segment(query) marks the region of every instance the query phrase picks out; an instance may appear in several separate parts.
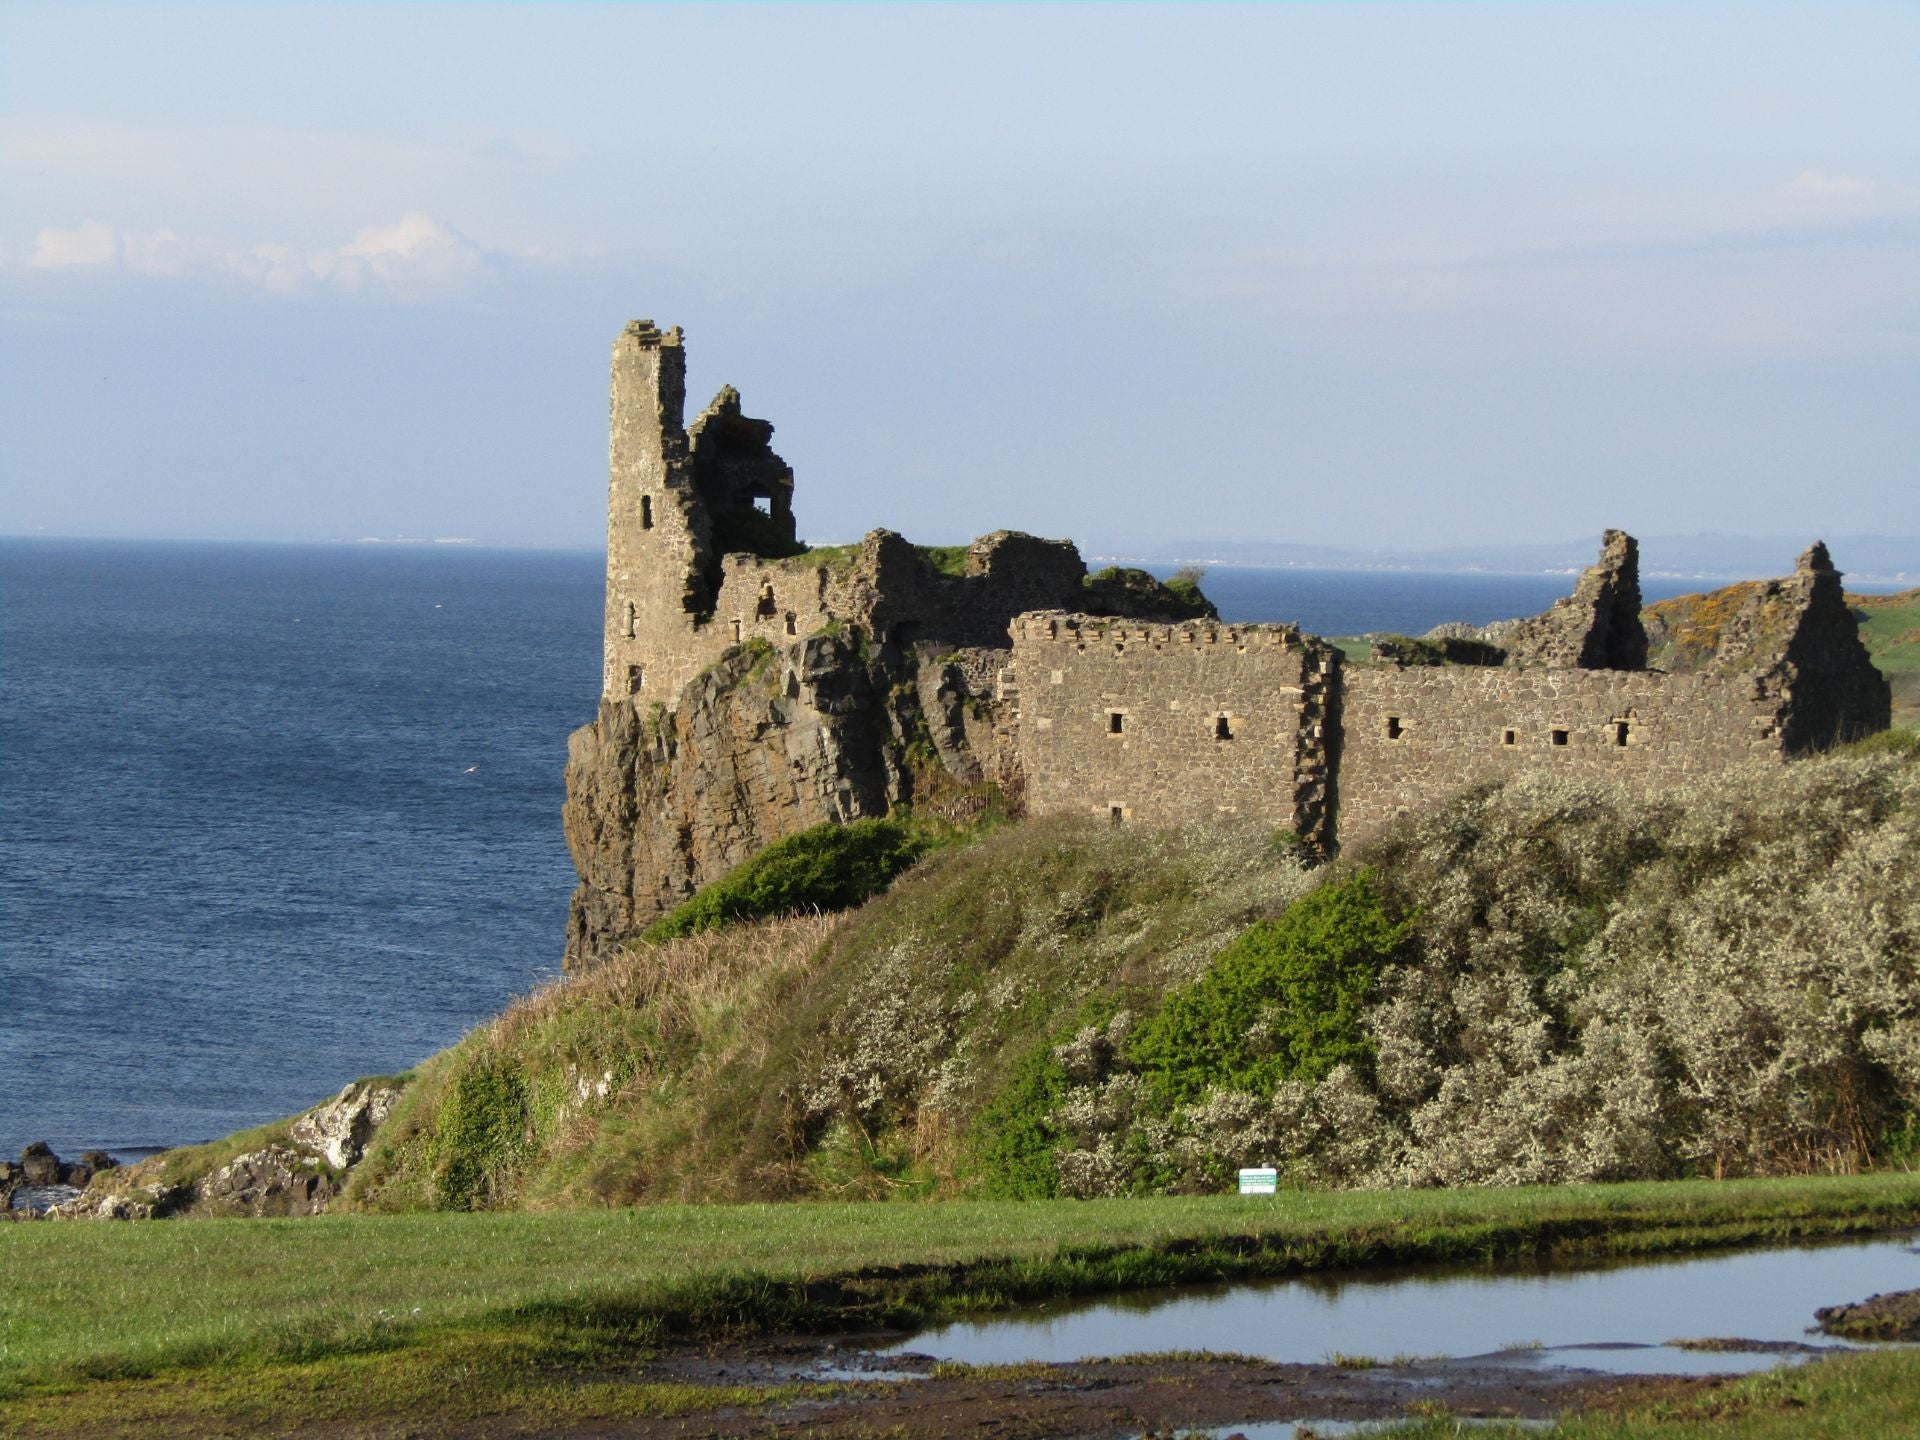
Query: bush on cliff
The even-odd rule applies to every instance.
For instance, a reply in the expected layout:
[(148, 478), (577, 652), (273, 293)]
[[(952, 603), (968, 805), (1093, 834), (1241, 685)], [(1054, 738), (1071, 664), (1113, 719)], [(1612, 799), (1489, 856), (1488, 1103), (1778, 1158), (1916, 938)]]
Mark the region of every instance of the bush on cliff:
[(641, 938), (653, 944), (743, 920), (797, 912), (841, 910), (865, 901), (938, 843), (931, 831), (898, 820), (872, 819), (843, 824), (827, 822), (773, 843), (651, 925)]

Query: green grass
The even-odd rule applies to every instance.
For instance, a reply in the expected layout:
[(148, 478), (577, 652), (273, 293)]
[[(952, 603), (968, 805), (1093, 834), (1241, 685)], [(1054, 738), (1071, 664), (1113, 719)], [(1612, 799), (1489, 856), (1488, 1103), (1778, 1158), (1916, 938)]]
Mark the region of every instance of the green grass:
[(966, 563), (970, 545), (915, 545), (914, 548), (918, 553), (936, 573), (953, 578), (963, 577), (966, 572)]
[(590, 1212), (318, 1217), (310, 1220), (10, 1225), (0, 1229), (0, 1421), (84, 1425), (88, 1415), (124, 1417), (137, 1397), (156, 1414), (248, 1415), (270, 1395), (281, 1418), (407, 1407), (457, 1382), (463, 1406), (511, 1408), (561, 1375), (620, 1370), (664, 1342), (760, 1332), (899, 1325), (1068, 1295), (1371, 1263), (1476, 1259), (1518, 1254), (1619, 1255), (1920, 1224), (1920, 1176), (1898, 1176), (1421, 1192), (1287, 1193), (1275, 1198), (1206, 1197), (1088, 1202), (669, 1207)]
[(1920, 588), (1890, 595), (1848, 595), (1848, 601), (1860, 626), (1861, 637), (1881, 670), (1890, 675), (1897, 672), (1920, 672)]
[(1860, 625), (1860, 634), (1877, 666), (1887, 677), (1893, 693), (1894, 724), (1911, 729), (1920, 729), (1920, 588), (1891, 595), (1850, 595), (1847, 599)]

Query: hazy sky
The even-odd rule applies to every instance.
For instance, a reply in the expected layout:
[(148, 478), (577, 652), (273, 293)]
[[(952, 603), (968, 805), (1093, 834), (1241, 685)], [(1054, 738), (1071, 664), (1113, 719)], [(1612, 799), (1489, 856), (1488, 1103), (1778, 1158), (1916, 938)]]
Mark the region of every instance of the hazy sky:
[(881, 523), (941, 543), (1005, 525), (1112, 548), (1199, 537), (1396, 545), (1559, 539), (1617, 524), (1640, 533), (1920, 534), (1920, 6), (1038, 6), (90, 5), (65, 0), (0, 8), (0, 531), (321, 538), (418, 534), (595, 546), (604, 520), (607, 350), (628, 317), (686, 327), (692, 408), (732, 381), (797, 471), (802, 534), (843, 540)]

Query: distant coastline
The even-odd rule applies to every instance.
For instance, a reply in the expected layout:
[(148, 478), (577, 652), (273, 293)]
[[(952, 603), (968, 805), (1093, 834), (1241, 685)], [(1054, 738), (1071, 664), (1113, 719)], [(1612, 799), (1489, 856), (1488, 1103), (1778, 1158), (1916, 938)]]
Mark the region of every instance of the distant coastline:
[[(1090, 547), (1089, 563), (1141, 565), (1151, 569), (1189, 565), (1206, 567), (1532, 576), (1577, 576), (1591, 558), (1590, 536), (1554, 543), (1437, 548), (1432, 550), (1362, 549), (1304, 543), (1187, 539), (1144, 549)], [(1759, 537), (1716, 535), (1653, 537), (1642, 542), (1643, 578), (1719, 582), (1788, 573), (1798, 552), (1813, 538), (1823, 538), (1842, 563), (1849, 582), (1901, 588), (1920, 585), (1920, 537), (1847, 536)]]

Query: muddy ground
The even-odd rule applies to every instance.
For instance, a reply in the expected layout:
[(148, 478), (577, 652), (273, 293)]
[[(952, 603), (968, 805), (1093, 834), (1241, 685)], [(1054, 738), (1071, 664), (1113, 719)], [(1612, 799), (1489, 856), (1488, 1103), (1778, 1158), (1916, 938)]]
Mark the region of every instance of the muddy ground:
[(1864, 1301), (1822, 1308), (1815, 1312), (1819, 1328), (1828, 1334), (1860, 1340), (1920, 1342), (1920, 1290), (1906, 1290), (1873, 1295)]
[(798, 1378), (849, 1381), (837, 1395), (752, 1410), (720, 1410), (668, 1419), (600, 1421), (504, 1416), (449, 1430), (394, 1428), (388, 1435), (449, 1434), (496, 1440), (512, 1437), (670, 1437), (675, 1440), (727, 1437), (816, 1437), (820, 1440), (906, 1440), (961, 1435), (1023, 1440), (1027, 1437), (1167, 1437), (1198, 1426), (1230, 1435), (1234, 1426), (1257, 1421), (1399, 1418), (1440, 1411), (1462, 1417), (1550, 1418), (1569, 1410), (1611, 1410), (1677, 1397), (1722, 1383), (1714, 1378), (1625, 1378), (1491, 1357), (1375, 1365), (1283, 1364), (1226, 1356), (1169, 1356), (971, 1369), (938, 1365), (913, 1354), (872, 1358), (855, 1338), (833, 1346), (801, 1339), (662, 1357), (631, 1378), (723, 1385), (780, 1383)]

